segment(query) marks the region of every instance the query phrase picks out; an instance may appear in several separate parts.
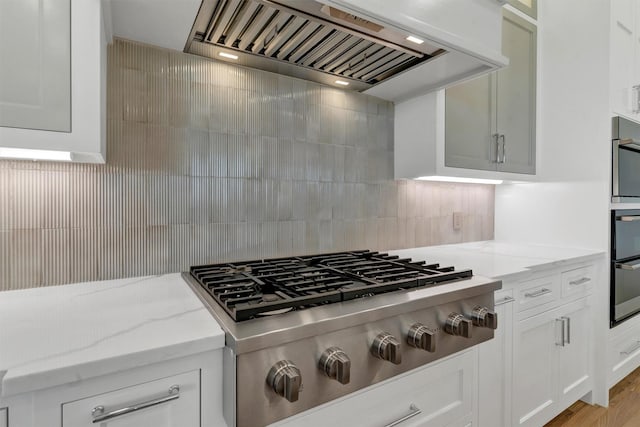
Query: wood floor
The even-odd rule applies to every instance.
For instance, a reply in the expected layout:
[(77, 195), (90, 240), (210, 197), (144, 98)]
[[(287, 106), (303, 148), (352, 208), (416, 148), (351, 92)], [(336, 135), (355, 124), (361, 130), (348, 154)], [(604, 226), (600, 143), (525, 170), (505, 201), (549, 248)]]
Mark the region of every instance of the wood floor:
[(592, 406), (579, 401), (574, 404), (550, 422), (544, 427), (640, 427), (640, 368), (638, 368), (610, 390), (609, 399), (609, 409), (598, 406)]

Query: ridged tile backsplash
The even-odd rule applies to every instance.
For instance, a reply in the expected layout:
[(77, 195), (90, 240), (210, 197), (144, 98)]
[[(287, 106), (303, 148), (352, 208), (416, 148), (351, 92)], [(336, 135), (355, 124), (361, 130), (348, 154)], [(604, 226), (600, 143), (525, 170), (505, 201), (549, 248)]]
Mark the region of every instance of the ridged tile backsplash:
[[(494, 194), (493, 186), (393, 181), (393, 104), (375, 98), (286, 77), (129, 42), (118, 40), (109, 48), (107, 165), (87, 165), (40, 162), (0, 161), (0, 290), (182, 271), (194, 264), (361, 248), (391, 249), (488, 239), (493, 238)], [(463, 213), (463, 230), (453, 231), (453, 211)]]

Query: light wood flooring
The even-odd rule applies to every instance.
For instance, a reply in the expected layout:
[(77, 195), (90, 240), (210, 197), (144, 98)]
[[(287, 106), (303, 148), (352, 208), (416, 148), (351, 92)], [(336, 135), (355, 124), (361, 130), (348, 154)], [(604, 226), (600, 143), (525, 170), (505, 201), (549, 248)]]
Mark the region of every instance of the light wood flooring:
[(574, 404), (551, 421), (544, 427), (640, 427), (640, 368), (638, 368), (610, 390), (609, 399), (609, 409), (598, 406), (592, 406), (579, 401)]

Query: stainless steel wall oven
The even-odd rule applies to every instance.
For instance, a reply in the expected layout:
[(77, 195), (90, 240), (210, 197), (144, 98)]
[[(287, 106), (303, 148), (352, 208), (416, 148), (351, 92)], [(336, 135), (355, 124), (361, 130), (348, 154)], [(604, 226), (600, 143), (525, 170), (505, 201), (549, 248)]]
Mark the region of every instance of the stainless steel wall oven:
[(610, 296), (611, 300), (610, 321), (612, 327), (640, 312), (640, 209), (625, 209), (621, 210), (612, 210), (611, 215), (611, 283)]
[(625, 202), (631, 202), (640, 203), (640, 124), (631, 121), (620, 117), (614, 117), (612, 123), (612, 202), (616, 203)]

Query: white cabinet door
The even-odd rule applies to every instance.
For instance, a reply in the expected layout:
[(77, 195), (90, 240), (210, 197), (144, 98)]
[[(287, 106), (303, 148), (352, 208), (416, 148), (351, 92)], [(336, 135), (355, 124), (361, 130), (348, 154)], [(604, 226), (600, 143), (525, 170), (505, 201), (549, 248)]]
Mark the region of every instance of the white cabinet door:
[(71, 17), (70, 0), (0, 0), (0, 81), (0, 126), (68, 132), (71, 130)]
[(590, 311), (585, 298), (575, 303), (570, 304), (560, 318), (565, 322), (565, 345), (558, 347), (559, 360), (558, 365), (560, 369), (558, 374), (560, 395), (560, 403), (562, 407), (568, 407), (592, 389), (592, 383), (590, 372), (590, 362), (591, 348), (589, 340), (591, 320), (589, 316)]
[(535, 174), (536, 148), (536, 125), (537, 27), (514, 13), (504, 9), (503, 14), (503, 53), (511, 59), (509, 66), (497, 72), (497, 111), (496, 115), (501, 157), (498, 167), (498, 171), (516, 173)]
[(637, 43), (637, 35), (635, 19), (637, 7), (637, 0), (616, 0), (611, 2), (612, 6), (611, 39), (611, 77), (612, 81), (611, 96), (612, 108), (615, 113), (629, 117), (633, 117), (633, 86), (639, 84), (640, 77), (634, 76), (635, 62), (634, 54)]
[(7, 427), (8, 420), (7, 417), (8, 416), (6, 407), (5, 409), (0, 409), (0, 427)]
[(479, 426), (509, 427), (511, 423), (511, 381), (513, 337), (513, 306), (512, 290), (495, 293), (495, 310), (498, 316), (498, 328), (495, 332), (494, 339), (479, 345), (479, 367), (478, 371), (479, 391), (478, 400)]
[[(62, 427), (88, 427), (97, 425), (104, 427), (200, 427), (200, 383), (198, 370), (162, 379), (63, 404)], [(95, 416), (112, 414), (116, 416), (95, 424)], [(169, 391), (175, 386), (179, 387), (178, 391)]]
[(514, 336), (513, 385), (513, 415), (512, 426), (538, 426), (544, 424), (553, 414), (557, 393), (557, 382), (555, 369), (557, 356), (556, 351), (556, 342), (559, 342), (558, 310), (552, 310), (518, 322)]

